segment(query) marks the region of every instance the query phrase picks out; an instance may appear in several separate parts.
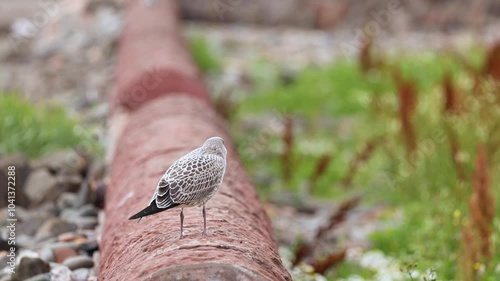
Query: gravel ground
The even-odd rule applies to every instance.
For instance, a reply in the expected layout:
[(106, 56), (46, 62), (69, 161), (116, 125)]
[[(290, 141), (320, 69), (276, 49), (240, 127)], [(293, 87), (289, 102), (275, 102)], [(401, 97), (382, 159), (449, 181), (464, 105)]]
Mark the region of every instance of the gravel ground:
[[(358, 54), (360, 38), (366, 38), (357, 34), (357, 29), (328, 31), (301, 29), (286, 27), (264, 27), (233, 25), (226, 25), (191, 23), (186, 23), (185, 30), (187, 35), (203, 34), (226, 60), (225, 69), (243, 68), (254, 59), (261, 58), (273, 62), (298, 67), (314, 64), (322, 64), (329, 63), (339, 58), (349, 58)], [(478, 29), (463, 29), (448, 33), (427, 31), (401, 31), (389, 33), (381, 30), (379, 35), (375, 36), (375, 46), (391, 53), (410, 53), (426, 51), (447, 49), (453, 47), (458, 49), (473, 46), (478, 43), (483, 43), (488, 45), (500, 40), (500, 22)]]

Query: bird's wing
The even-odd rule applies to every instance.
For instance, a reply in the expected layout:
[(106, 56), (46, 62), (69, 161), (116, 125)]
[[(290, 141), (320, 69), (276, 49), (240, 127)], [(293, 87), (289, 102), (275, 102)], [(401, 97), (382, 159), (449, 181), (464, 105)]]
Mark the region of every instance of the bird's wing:
[(213, 155), (203, 154), (200, 149), (196, 149), (178, 160), (167, 170), (158, 183), (156, 190), (151, 201), (155, 201), (158, 208), (167, 208), (175, 204), (179, 204), (188, 203), (200, 200), (206, 196), (217, 187), (220, 183), (224, 174), (225, 168), (225, 160), (221, 157)]
[(188, 158), (188, 161), (182, 161), (177, 167), (171, 171), (168, 181), (170, 197), (173, 203), (183, 204), (188, 203), (195, 203), (200, 202), (215, 191), (220, 185), (225, 171), (225, 159), (216, 155), (206, 154), (202, 154), (197, 157)]

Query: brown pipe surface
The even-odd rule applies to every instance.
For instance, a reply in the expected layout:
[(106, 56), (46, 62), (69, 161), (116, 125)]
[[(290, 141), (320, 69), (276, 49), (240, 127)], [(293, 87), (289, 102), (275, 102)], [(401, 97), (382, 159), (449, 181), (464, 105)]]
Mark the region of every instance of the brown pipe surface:
[(136, 109), (146, 102), (168, 93), (180, 93), (189, 95), (209, 102), (209, 98), (204, 85), (200, 78), (199, 72), (187, 50), (187, 45), (179, 33), (180, 28), (177, 17), (177, 9), (174, 1), (168, 0), (129, 0), (126, 5), (125, 26), (120, 38), (118, 53), (116, 87), (116, 93), (112, 97), (112, 103), (114, 107), (124, 107), (130, 109)]
[[(104, 230), (101, 241), (101, 260), (98, 280), (292, 280), (279, 257), (270, 222), (245, 171), (240, 162), (231, 140), (225, 130), (225, 124), (212, 107), (204, 86), (180, 36), (173, 1), (159, 0), (152, 6), (144, 6), (147, 1), (130, 0), (127, 6), (127, 23), (120, 42), (116, 85), (118, 91), (110, 97), (114, 107), (110, 128), (112, 132), (110, 182), (107, 188)], [(228, 163), (223, 183), (217, 194), (207, 203), (207, 226), (208, 236), (202, 236), (203, 222), (201, 208), (184, 208), (184, 238), (179, 238), (180, 224), (179, 209), (168, 210), (142, 219), (139, 223), (127, 220), (129, 216), (147, 206), (162, 174), (176, 159), (202, 144), (210, 136), (220, 136), (224, 138), (228, 152)]]

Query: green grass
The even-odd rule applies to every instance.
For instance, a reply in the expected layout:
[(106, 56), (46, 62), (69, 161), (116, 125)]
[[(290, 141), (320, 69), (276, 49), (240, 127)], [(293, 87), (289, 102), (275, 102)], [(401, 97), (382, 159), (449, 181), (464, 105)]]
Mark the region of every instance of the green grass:
[[(365, 204), (384, 204), (403, 212), (402, 223), (372, 236), (373, 247), (403, 262), (417, 262), (421, 268), (435, 268), (439, 280), (461, 280), (459, 259), (461, 252), (460, 232), (468, 212), (468, 201), (473, 189), (471, 175), (473, 171), (477, 144), (484, 143), (491, 148), (500, 143), (500, 134), (496, 133), (500, 125), (500, 103), (471, 100), (473, 84), (470, 71), (453, 55), (431, 53), (385, 60), (385, 66), (363, 73), (356, 64), (340, 61), (328, 66), (310, 68), (299, 71), (290, 84), (280, 80), (280, 67), (257, 61), (249, 70), (256, 85), (254, 91), (241, 99), (236, 116), (230, 125), (241, 156), (264, 199), (287, 190), (304, 194), (310, 176), (319, 158), (325, 154), (330, 154), (333, 160), (315, 184), (312, 197), (337, 199), (346, 197), (352, 193), (363, 193)], [(416, 131), (418, 146), (417, 151), (408, 156), (399, 126), (399, 102), (393, 77), (394, 70), (400, 71), (402, 77), (414, 85), (417, 93), (417, 108), (411, 119)], [(294, 118), (294, 144), (292, 152), (292, 177), (288, 182), (283, 177), (283, 163), (280, 158), (284, 148), (281, 125), (286, 114)], [(442, 80), (448, 73), (463, 99), (463, 114), (451, 118), (443, 112), (444, 103)], [(343, 189), (341, 183), (352, 161), (368, 142), (377, 138), (383, 139), (368, 159), (360, 165), (349, 189)], [(500, 177), (493, 172), (500, 169), (500, 151), (488, 155), (492, 191), (498, 203)], [(460, 149), (459, 160), (467, 177), (459, 181), (452, 157), (448, 133), (451, 129), (456, 135)], [(465, 60), (477, 71), (484, 62), (484, 50), (474, 49), (464, 54)], [(491, 280), (500, 261), (499, 256), (494, 258), (480, 280)], [(342, 265), (342, 277), (360, 271), (351, 265)], [(500, 236), (497, 230), (492, 238), (495, 249), (500, 249)], [(498, 230), (500, 207), (497, 202), (495, 226)]]
[(191, 54), (196, 63), (202, 72), (206, 73), (219, 71), (221, 68), (221, 61), (216, 55), (213, 49), (209, 45), (206, 39), (201, 36), (198, 35), (190, 37), (188, 41)]
[(74, 130), (78, 125), (76, 120), (70, 119), (62, 107), (58, 106), (37, 106), (22, 98), (15, 94), (0, 94), (0, 111), (2, 115), (0, 122), (0, 154), (6, 154), (18, 152), (23, 153), (29, 157), (36, 157), (58, 149), (69, 148), (83, 147), (87, 149), (97, 149), (97, 144), (92, 138), (84, 133)]
[(352, 277), (354, 275), (358, 276), (362, 278), (366, 278), (368, 279), (372, 277), (374, 273), (374, 272), (368, 269), (366, 269), (354, 263), (348, 262), (344, 262), (337, 268), (335, 270), (332, 274), (331, 278), (335, 278), (335, 280)]

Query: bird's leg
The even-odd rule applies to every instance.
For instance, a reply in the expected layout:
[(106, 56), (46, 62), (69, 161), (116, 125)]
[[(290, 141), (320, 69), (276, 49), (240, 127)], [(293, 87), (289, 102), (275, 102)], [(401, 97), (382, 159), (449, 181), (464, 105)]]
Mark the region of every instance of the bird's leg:
[(183, 235), (183, 223), (184, 217), (183, 212), (183, 208), (181, 208), (180, 217), (181, 225), (180, 232), (180, 236), (182, 239)]
[(204, 221), (204, 228), (203, 235), (207, 235), (206, 230), (206, 215), (205, 204), (203, 204), (203, 210), (202, 210)]

